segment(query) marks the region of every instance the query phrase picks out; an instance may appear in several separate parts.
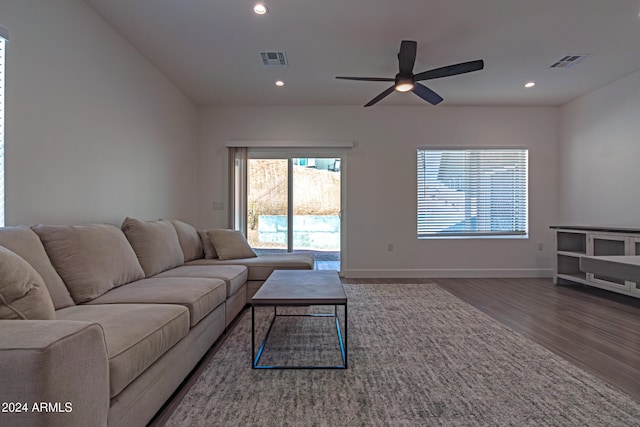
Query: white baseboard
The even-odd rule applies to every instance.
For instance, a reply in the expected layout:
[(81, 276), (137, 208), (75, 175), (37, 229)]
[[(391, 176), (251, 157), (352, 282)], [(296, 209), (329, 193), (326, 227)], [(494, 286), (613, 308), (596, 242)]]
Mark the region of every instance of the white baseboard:
[(553, 271), (550, 267), (549, 269), (347, 269), (342, 272), (345, 278), (553, 278)]

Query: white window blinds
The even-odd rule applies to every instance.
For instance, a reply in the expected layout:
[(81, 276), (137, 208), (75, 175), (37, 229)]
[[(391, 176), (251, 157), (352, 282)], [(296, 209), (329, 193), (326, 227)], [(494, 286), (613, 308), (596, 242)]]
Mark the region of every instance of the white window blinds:
[(4, 142), (5, 128), (4, 124), (5, 110), (5, 98), (4, 94), (5, 90), (5, 52), (6, 40), (3, 36), (4, 30), (0, 27), (0, 227), (5, 226), (5, 197), (4, 174)]
[(417, 237), (526, 235), (527, 231), (527, 181), (528, 149), (418, 149), (417, 158)]

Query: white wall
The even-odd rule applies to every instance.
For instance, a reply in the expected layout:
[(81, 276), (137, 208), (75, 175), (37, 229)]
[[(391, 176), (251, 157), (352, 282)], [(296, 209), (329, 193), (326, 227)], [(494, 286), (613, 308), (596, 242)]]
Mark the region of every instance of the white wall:
[(119, 225), (126, 215), (147, 219), (169, 217), (196, 221), (196, 150), (197, 110), (194, 104), (81, 0), (18, 0), (0, 2), (0, 25), (8, 29), (10, 39), (7, 56), (6, 123), (6, 224), (110, 222)]
[(559, 153), (559, 222), (563, 225), (576, 225), (640, 227), (640, 192), (638, 188), (640, 181), (638, 162), (640, 158), (640, 72), (636, 72), (561, 107), (561, 135)]
[[(558, 108), (438, 107), (301, 107), (270, 107), (248, 107), (210, 108), (202, 111), (199, 153), (198, 223), (201, 228), (227, 227), (228, 174), (226, 142), (232, 140), (352, 140), (357, 144), (347, 156), (346, 260), (345, 273), (351, 277), (367, 277), (506, 276), (515, 277), (551, 275), (551, 258), (552, 234), (548, 228), (556, 219), (557, 143), (559, 129)], [(530, 157), (529, 189), (530, 239), (420, 240), (416, 239), (416, 147), (429, 145), (514, 146), (529, 148)], [(225, 211), (212, 211), (212, 203), (225, 201)], [(394, 244), (394, 252), (386, 252), (388, 242)], [(543, 243), (544, 251), (538, 251), (538, 243)]]

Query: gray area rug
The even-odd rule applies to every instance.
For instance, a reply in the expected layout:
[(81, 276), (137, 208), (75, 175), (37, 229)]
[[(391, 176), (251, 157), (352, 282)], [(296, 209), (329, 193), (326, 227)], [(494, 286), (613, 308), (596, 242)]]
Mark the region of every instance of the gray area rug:
[[(167, 426), (373, 426), (377, 425), (426, 426), (506, 425), (515, 426), (640, 426), (640, 404), (626, 395), (503, 325), (435, 285), (429, 284), (345, 284), (349, 300), (349, 370), (251, 370), (251, 312), (246, 311), (206, 370), (186, 395), (168, 421)], [(293, 317), (277, 320), (264, 356), (279, 363), (340, 361), (335, 328), (330, 319)], [(273, 310), (259, 309), (257, 318), (263, 334)]]

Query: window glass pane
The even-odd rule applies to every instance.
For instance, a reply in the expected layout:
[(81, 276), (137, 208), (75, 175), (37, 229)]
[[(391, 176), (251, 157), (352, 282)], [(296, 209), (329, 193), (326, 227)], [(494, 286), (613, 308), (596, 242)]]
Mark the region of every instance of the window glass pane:
[[(329, 259), (337, 258), (337, 254), (332, 258), (330, 252), (339, 252), (340, 248), (340, 158), (293, 158), (293, 250), (313, 250), (321, 258)], [(318, 252), (326, 252), (319, 255)]]
[(247, 213), (247, 239), (250, 245), (255, 249), (268, 251), (287, 252), (288, 226), (288, 159), (249, 159), (248, 164)]
[(417, 159), (417, 231), (419, 237), (440, 236), (523, 235), (527, 233), (527, 149), (419, 149)]

